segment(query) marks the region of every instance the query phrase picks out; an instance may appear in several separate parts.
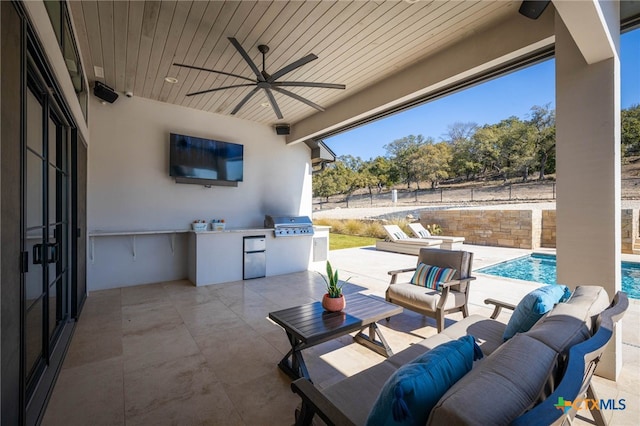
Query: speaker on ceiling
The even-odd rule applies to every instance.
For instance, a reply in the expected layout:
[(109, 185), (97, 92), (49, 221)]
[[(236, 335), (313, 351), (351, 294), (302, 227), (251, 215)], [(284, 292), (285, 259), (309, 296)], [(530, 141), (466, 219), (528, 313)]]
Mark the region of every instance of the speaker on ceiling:
[(114, 90), (108, 86), (96, 80), (94, 88), (94, 95), (102, 100), (107, 102), (112, 103), (118, 98), (118, 94)]
[(519, 9), (519, 13), (531, 19), (537, 19), (543, 12), (546, 8), (550, 2), (550, 0), (524, 0), (521, 4)]
[(279, 125), (275, 125), (276, 134), (279, 135), (289, 135), (290, 133), (290, 125), (288, 124), (277, 124)]

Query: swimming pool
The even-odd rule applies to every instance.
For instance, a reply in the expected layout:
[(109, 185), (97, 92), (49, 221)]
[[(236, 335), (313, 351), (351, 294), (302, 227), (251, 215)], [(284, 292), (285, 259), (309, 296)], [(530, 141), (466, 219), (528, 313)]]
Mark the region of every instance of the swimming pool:
[[(556, 284), (556, 255), (533, 254), (522, 257), (477, 270), (477, 272), (504, 277), (549, 284)], [(640, 299), (640, 263), (622, 262), (622, 290), (626, 292), (630, 298)]]

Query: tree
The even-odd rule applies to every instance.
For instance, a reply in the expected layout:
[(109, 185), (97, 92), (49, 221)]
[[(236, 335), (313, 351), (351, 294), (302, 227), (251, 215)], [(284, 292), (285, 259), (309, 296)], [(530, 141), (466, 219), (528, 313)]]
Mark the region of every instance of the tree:
[(640, 104), (629, 107), (621, 111), (621, 134), (622, 156), (640, 155)]
[(414, 171), (411, 164), (413, 155), (420, 146), (426, 143), (424, 137), (421, 135), (411, 135), (395, 140), (389, 144), (383, 146), (391, 160), (396, 166), (399, 172), (401, 179), (407, 184), (407, 188), (409, 188), (411, 182), (416, 180), (413, 174)]
[(456, 142), (462, 141), (466, 141), (470, 140), (478, 128), (478, 124), (474, 122), (455, 122), (448, 126), (447, 132), (445, 136), (445, 141), (452, 145), (456, 145)]
[(413, 163), (415, 168), (416, 181), (427, 181), (431, 182), (431, 187), (435, 189), (438, 185), (439, 181), (449, 177), (450, 163), (452, 156), (452, 151), (450, 146), (445, 142), (434, 144), (426, 144), (419, 147), (415, 154), (415, 159)]
[(527, 181), (529, 172), (535, 160), (535, 147), (530, 132), (529, 126), (517, 117), (513, 116), (501, 121), (497, 126), (498, 137), (500, 142), (500, 162), (504, 180), (506, 180), (511, 175), (522, 175), (523, 181)]
[(535, 147), (536, 152), (539, 159), (539, 180), (544, 180), (546, 169), (550, 158), (555, 158), (556, 137), (555, 136), (555, 110), (550, 109), (550, 104), (543, 106), (533, 106), (531, 109), (530, 119), (525, 123), (530, 127), (529, 134)]
[(480, 172), (485, 174), (489, 170), (494, 170), (500, 174), (502, 174), (502, 164), (500, 160), (502, 148), (502, 141), (500, 137), (501, 133), (497, 125), (486, 125), (476, 130), (472, 138), (472, 143), (477, 154), (477, 158), (476, 160), (481, 166)]
[(480, 157), (476, 144), (473, 137), (478, 128), (478, 124), (471, 122), (464, 123), (462, 122), (457, 122), (448, 126), (448, 130), (444, 140), (451, 146), (451, 151), (452, 157), (450, 163), (450, 171), (455, 176), (463, 176), (468, 180), (482, 169), (482, 165), (479, 161)]
[[(364, 170), (369, 173), (375, 178), (375, 182), (373, 183), (377, 188), (378, 193), (380, 193), (383, 187), (391, 188), (391, 187), (400, 181), (398, 170), (394, 163), (386, 157), (379, 156), (365, 163)], [(371, 192), (371, 186), (370, 188), (370, 194)]]

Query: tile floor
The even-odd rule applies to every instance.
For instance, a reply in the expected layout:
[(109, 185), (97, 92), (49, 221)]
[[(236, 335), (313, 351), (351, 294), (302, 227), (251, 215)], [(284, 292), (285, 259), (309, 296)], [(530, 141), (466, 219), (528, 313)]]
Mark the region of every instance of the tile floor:
[[(319, 300), (324, 291), (324, 283), (317, 273), (309, 271), (299, 273), (220, 285), (195, 287), (186, 280), (92, 292), (87, 300), (43, 421), (43, 425), (293, 425), (293, 414), (299, 400), (289, 389), (290, 379), (275, 366), (289, 348), (285, 333), (266, 318), (270, 311)], [(329, 259), (341, 272), (342, 279), (352, 276), (345, 293), (359, 292), (382, 296), (388, 281), (386, 271), (415, 263), (415, 257), (363, 249), (332, 251)], [(306, 350), (304, 354), (310, 373), (317, 386), (324, 387), (382, 361), (382, 357), (352, 341), (349, 335)], [(618, 383), (596, 378), (596, 389), (602, 398), (626, 398), (628, 410), (611, 414), (615, 425), (639, 424), (640, 350), (637, 327), (625, 327), (623, 351), (624, 368)], [(388, 323), (382, 321), (380, 325), (391, 347), (396, 352), (436, 332), (433, 321), (406, 310)], [(470, 313), (491, 314), (482, 302), (485, 297), (503, 295), (505, 300), (516, 300), (531, 289), (531, 284), (480, 276), (472, 290)], [(469, 246), (476, 254), (474, 265), (477, 269), (501, 259), (519, 256), (523, 251)], [(633, 304), (627, 324), (638, 324), (640, 304)]]

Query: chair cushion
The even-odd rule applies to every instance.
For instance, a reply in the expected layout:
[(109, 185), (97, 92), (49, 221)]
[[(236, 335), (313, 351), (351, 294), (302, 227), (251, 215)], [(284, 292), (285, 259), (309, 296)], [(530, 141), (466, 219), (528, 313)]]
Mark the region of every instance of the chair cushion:
[(441, 290), (441, 284), (451, 281), (456, 272), (456, 269), (447, 268), (443, 268), (422, 263), (419, 263), (413, 276), (410, 282), (413, 284), (432, 289)]
[(538, 401), (540, 397), (546, 393), (547, 379), (555, 368), (557, 360), (556, 352), (541, 342), (524, 334), (518, 334), (500, 347), (493, 354), (482, 361), (448, 390), (434, 407), (428, 420), (428, 425), (507, 425)]
[(543, 315), (551, 310), (558, 303), (567, 300), (570, 295), (569, 287), (562, 285), (547, 285), (536, 289), (525, 296), (517, 305), (505, 329), (503, 336), (504, 340), (508, 340), (517, 333), (522, 333), (528, 331)]
[[(439, 301), (442, 295), (439, 291), (416, 285), (409, 283), (397, 283), (389, 286), (387, 293), (388, 298), (392, 303), (396, 303), (418, 312), (424, 311), (435, 312)], [(450, 289), (444, 308), (445, 310), (462, 306), (466, 303), (466, 298), (464, 293)]]
[(409, 363), (399, 368), (385, 383), (367, 419), (366, 425), (376, 425), (425, 424), (431, 410), (450, 387), (471, 370), (474, 359), (482, 356), (480, 349), (476, 347), (472, 336), (465, 336), (460, 339), (445, 343), (418, 357)]

